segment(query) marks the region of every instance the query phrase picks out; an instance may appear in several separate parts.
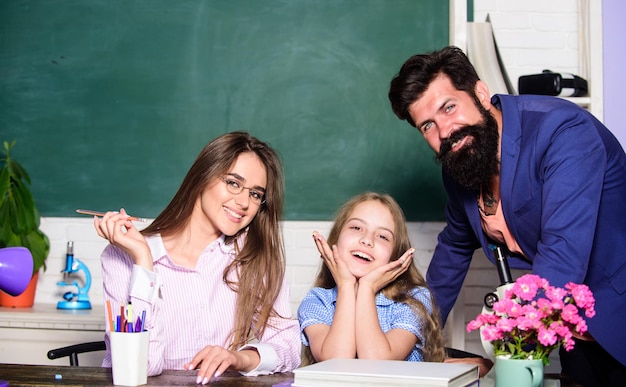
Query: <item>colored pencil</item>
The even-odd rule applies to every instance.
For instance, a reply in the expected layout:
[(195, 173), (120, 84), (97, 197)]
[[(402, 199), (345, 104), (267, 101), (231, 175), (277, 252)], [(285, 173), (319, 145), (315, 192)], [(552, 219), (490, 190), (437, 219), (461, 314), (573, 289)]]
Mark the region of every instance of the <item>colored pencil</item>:
[(106, 303), (108, 315), (108, 319), (110, 328), (110, 332), (114, 332), (115, 331), (114, 324), (114, 318), (112, 313), (112, 309), (111, 305), (110, 300), (107, 300)]
[[(97, 216), (104, 216), (105, 212), (81, 209), (77, 209), (76, 212), (81, 214)], [(145, 218), (143, 218), (132, 216), (130, 216), (128, 220), (141, 222), (145, 222), (149, 221)]]

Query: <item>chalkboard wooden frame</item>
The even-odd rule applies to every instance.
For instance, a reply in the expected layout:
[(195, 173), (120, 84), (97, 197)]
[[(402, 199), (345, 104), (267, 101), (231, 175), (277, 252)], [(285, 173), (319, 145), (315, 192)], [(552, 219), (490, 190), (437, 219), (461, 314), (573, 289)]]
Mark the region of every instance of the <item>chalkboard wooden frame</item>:
[(150, 0), (61, 0), (52, 2), (4, 0), (0, 4), (0, 140), (17, 140), (13, 153), (31, 175), (36, 202), (42, 216), (75, 216), (75, 208), (114, 210), (123, 207), (139, 217), (155, 217), (168, 202), (200, 149), (217, 134), (243, 129), (276, 147), (284, 162), (286, 177), (286, 220), (330, 220), (338, 206), (353, 195), (368, 190), (390, 193), (399, 201), (410, 221), (441, 221), (446, 198), (433, 154), (415, 130), (397, 119), (390, 110), (387, 95), (389, 81), (409, 55), (444, 47), (449, 41), (448, 1), (402, 0), (270, 1)]

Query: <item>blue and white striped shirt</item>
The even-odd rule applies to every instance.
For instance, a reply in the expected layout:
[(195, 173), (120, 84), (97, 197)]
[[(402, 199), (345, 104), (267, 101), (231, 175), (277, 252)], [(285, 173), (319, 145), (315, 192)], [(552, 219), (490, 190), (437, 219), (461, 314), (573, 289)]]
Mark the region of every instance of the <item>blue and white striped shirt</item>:
[[(408, 304), (392, 301), (379, 292), (376, 297), (376, 308), (381, 329), (385, 333), (393, 329), (404, 329), (414, 334), (419, 340), (405, 361), (423, 361), (422, 343), (425, 339), (422, 332), (423, 323)], [(301, 334), (301, 341), (305, 346), (309, 346), (309, 342), (304, 331), (306, 327), (316, 324), (332, 325), (336, 306), (337, 294), (337, 288), (328, 289), (316, 287), (307, 294), (299, 306), (298, 312)], [(413, 297), (425, 305), (427, 310), (432, 313), (431, 295), (429, 290), (423, 286), (413, 289)]]

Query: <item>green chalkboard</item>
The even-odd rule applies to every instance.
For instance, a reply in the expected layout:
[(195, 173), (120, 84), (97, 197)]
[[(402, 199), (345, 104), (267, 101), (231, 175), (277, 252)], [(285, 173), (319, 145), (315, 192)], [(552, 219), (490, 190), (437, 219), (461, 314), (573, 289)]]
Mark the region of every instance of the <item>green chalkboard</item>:
[(389, 81), (408, 56), (448, 45), (448, 1), (436, 0), (62, 0), (53, 1), (6, 0), (0, 1), (0, 140), (16, 140), (14, 155), (31, 175), (36, 202), (43, 216), (75, 216), (74, 209), (116, 210), (122, 207), (140, 217), (155, 217), (169, 201), (201, 147), (219, 134), (244, 129), (274, 146), (283, 158), (286, 176), (286, 220), (328, 220), (348, 197), (368, 189), (390, 193), (400, 202), (409, 220), (442, 221), (445, 198), (439, 170), (428, 147), (415, 130), (392, 114), (387, 97)]

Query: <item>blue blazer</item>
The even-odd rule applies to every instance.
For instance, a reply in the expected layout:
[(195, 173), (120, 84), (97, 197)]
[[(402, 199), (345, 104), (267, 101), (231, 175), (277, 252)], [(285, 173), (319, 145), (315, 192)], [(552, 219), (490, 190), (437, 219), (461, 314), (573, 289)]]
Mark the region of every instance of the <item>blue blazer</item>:
[[(511, 268), (528, 269), (545, 278), (553, 285), (563, 287), (567, 282), (584, 283), (592, 289), (596, 302), (596, 316), (587, 320), (590, 334), (622, 364), (626, 365), (626, 156), (618, 141), (601, 123), (585, 110), (570, 102), (552, 97), (495, 95), (491, 102), (503, 112), (500, 190), (503, 213), (509, 228), (527, 258), (512, 255), (508, 260)], [(427, 273), (427, 281), (435, 296), (445, 321), (456, 300), (475, 250), (482, 247), (487, 257), (495, 262), (481, 225), (476, 194), (464, 189), (443, 172), (444, 185), (448, 195), (446, 210), (447, 225), (438, 237), (438, 243)]]

